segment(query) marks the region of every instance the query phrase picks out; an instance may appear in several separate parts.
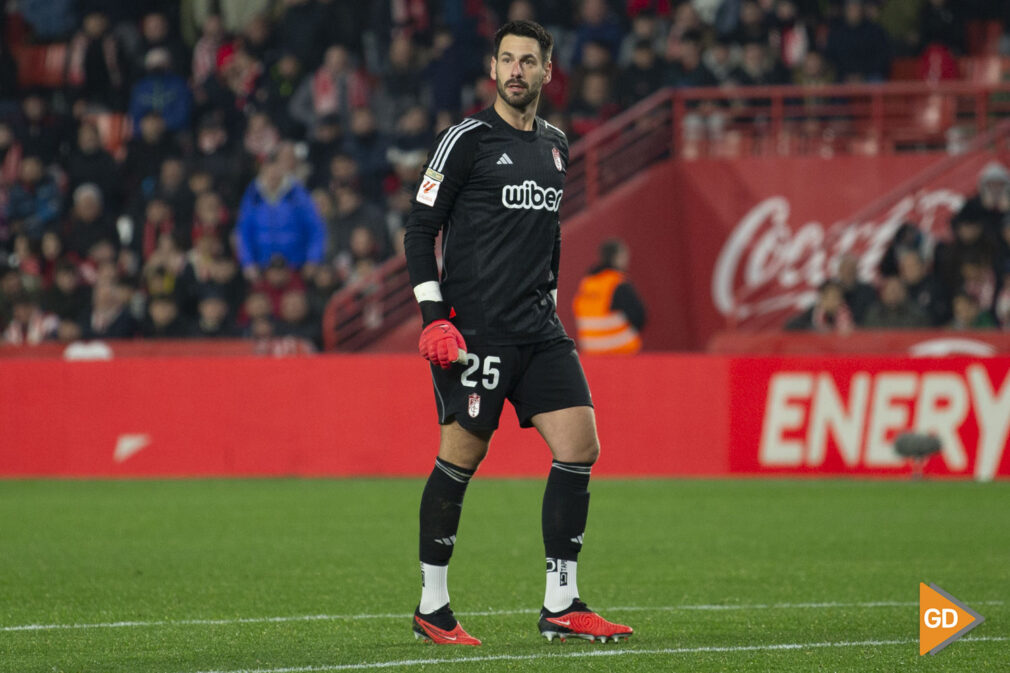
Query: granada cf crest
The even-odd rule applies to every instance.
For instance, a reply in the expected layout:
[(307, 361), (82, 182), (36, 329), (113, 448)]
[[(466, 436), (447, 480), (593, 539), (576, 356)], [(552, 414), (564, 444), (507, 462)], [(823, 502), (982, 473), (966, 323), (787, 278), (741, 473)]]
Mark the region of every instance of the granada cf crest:
[(472, 393), (468, 395), (468, 414), (471, 418), (475, 418), (479, 415), (480, 409), (480, 395), (476, 393)]
[(558, 171), (561, 172), (564, 170), (563, 166), (560, 152), (557, 147), (552, 147), (552, 153), (555, 165)]

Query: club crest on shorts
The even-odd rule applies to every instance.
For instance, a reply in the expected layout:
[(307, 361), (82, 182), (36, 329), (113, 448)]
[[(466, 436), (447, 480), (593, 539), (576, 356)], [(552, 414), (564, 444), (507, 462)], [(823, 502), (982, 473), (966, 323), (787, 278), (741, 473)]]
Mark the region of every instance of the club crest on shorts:
[(472, 393), (468, 395), (468, 414), (471, 418), (475, 418), (479, 415), (480, 409), (480, 395), (476, 393)]
[(552, 147), (552, 153), (555, 165), (558, 171), (560, 172), (564, 171), (560, 152), (557, 147)]

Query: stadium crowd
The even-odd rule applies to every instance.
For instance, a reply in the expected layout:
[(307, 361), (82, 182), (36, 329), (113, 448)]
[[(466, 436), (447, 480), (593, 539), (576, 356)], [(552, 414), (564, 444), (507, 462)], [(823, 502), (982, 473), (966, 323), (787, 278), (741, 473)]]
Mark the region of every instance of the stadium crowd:
[[(950, 58), (967, 50), (965, 24), (971, 19), (1007, 20), (1008, 4), (976, 0), (923, 0), (906, 4), (851, 0), (439, 0), (133, 0), (17, 0), (0, 13), (0, 320), (3, 342), (15, 345), (84, 338), (298, 336), (320, 344), (320, 317), (331, 294), (401, 251), (402, 227), (427, 149), (439, 130), (494, 101), (495, 87), (486, 74), (492, 32), (504, 19), (536, 18), (557, 38), (554, 75), (540, 113), (575, 140), (663, 86), (683, 87), (885, 80), (894, 57)], [(896, 245), (880, 295), (855, 281), (846, 262), (838, 282), (824, 286), (809, 321), (814, 328), (846, 322), (899, 326), (894, 305), (919, 304), (929, 324), (982, 323), (962, 307), (967, 302), (1007, 327), (1006, 270), (990, 255), (978, 260), (979, 240), (1010, 242), (1009, 227), (991, 224), (967, 205), (954, 221), (954, 240), (935, 249), (936, 273), (925, 274), (912, 245)], [(20, 45), (64, 42), (61, 87), (20, 86), (16, 51)], [(944, 301), (923, 303), (921, 283), (942, 282)]]

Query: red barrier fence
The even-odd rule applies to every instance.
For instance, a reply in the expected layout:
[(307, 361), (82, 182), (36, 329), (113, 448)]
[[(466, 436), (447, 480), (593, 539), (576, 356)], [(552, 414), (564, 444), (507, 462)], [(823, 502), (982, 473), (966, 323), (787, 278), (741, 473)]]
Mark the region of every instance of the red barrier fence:
[[(422, 475), (430, 471), (438, 436), (429, 372), (415, 356), (326, 356), (281, 358), (244, 357), (128, 358), (89, 362), (13, 359), (0, 361), (0, 476), (91, 476)], [(721, 475), (909, 475), (909, 468), (889, 448), (897, 433), (912, 428), (939, 436), (945, 451), (927, 464), (927, 474), (983, 478), (1010, 476), (1010, 452), (1005, 451), (1010, 427), (1010, 359), (806, 358), (645, 355), (634, 358), (585, 358), (585, 365), (597, 408), (603, 455), (595, 474), (646, 476)], [(481, 474), (519, 476), (544, 475), (550, 458), (535, 431), (520, 431), (513, 413), (507, 412)]]

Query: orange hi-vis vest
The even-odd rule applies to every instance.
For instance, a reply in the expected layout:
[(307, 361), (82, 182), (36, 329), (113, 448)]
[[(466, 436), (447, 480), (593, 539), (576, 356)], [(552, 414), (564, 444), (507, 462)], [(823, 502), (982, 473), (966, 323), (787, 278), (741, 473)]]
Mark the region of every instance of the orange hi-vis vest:
[(605, 269), (597, 273), (583, 278), (573, 303), (573, 307), (576, 323), (578, 344), (582, 353), (617, 354), (633, 354), (638, 352), (642, 345), (638, 332), (622, 312), (611, 310), (614, 293), (618, 286), (625, 281), (625, 274), (613, 269)]

